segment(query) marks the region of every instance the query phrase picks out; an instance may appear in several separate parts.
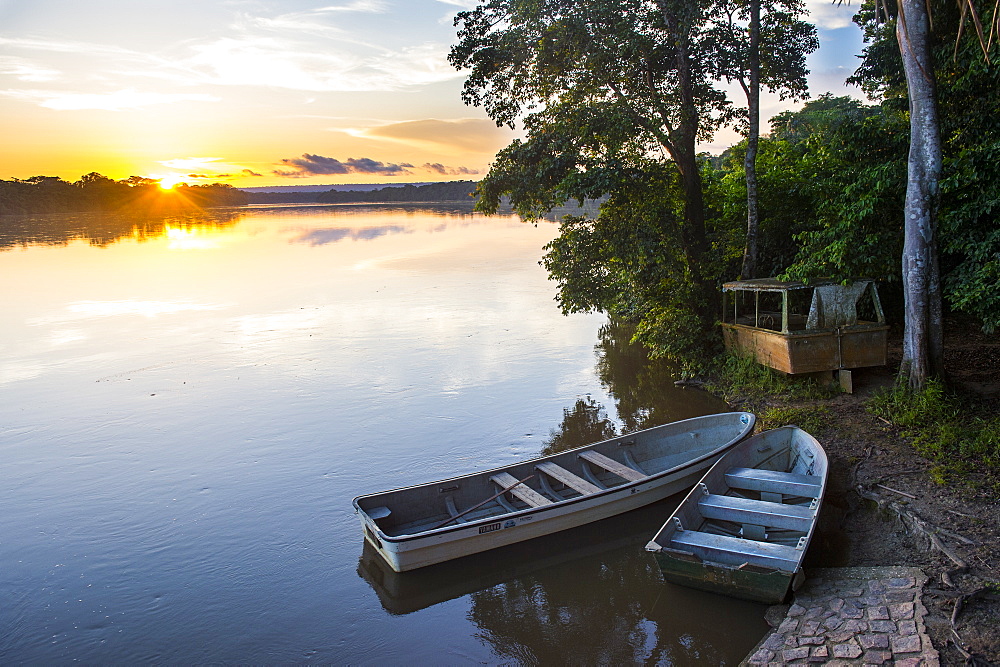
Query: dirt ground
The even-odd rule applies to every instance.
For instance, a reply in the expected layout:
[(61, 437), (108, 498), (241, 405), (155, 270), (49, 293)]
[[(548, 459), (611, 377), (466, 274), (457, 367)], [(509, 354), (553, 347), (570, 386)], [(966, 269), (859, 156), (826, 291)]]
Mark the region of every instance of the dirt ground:
[[(1000, 664), (1000, 497), (986, 485), (940, 485), (931, 478), (932, 463), (918, 455), (896, 428), (865, 411), (865, 400), (876, 390), (891, 383), (901, 355), (898, 337), (890, 342), (889, 367), (854, 371), (854, 393), (806, 403), (791, 403), (747, 397), (738, 403), (759, 413), (774, 405), (829, 407), (831, 425), (816, 435), (827, 451), (830, 462), (830, 479), (819, 532), (806, 564), (816, 567), (903, 565), (922, 567), (929, 577), (923, 600), (928, 612), (925, 622), (943, 664)], [(994, 413), (1000, 405), (1000, 340), (952, 323), (946, 330), (946, 371), (957, 389), (975, 392), (986, 401), (984, 408)]]

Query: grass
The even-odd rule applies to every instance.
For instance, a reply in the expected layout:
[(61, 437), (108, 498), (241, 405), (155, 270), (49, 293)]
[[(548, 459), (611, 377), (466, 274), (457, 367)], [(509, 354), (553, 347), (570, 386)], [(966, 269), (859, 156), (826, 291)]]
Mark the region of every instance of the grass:
[(761, 429), (771, 429), (786, 425), (794, 425), (812, 434), (819, 433), (832, 424), (832, 414), (828, 406), (809, 406), (807, 407), (773, 407), (764, 410), (760, 417)]
[(931, 472), (932, 479), (939, 484), (975, 479), (991, 481), (992, 485), (1000, 487), (1000, 417), (982, 415), (983, 411), (976, 404), (948, 391), (941, 382), (932, 379), (923, 390), (913, 391), (904, 383), (898, 383), (874, 395), (868, 405), (868, 411), (902, 429), (902, 435), (910, 439), (917, 452), (936, 464)]
[(720, 369), (718, 375), (719, 379), (712, 388), (729, 399), (739, 395), (750, 396), (779, 396), (795, 400), (813, 400), (829, 398), (838, 392), (830, 383), (822, 383), (813, 378), (795, 378), (762, 365), (750, 357), (723, 355), (718, 362)]

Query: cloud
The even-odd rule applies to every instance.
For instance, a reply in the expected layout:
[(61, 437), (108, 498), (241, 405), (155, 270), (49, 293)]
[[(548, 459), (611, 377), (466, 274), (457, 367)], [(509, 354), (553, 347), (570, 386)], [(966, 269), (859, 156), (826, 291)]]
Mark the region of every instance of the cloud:
[(252, 177), (262, 177), (263, 174), (254, 171), (246, 168), (241, 171), (241, 176)]
[(318, 12), (352, 12), (375, 13), (383, 13), (387, 11), (387, 6), (385, 0), (355, 0), (345, 5), (328, 6), (315, 10)]
[(191, 83), (192, 76), (204, 83), (219, 85), (262, 86), (316, 92), (394, 91), (453, 79), (462, 76), (447, 61), (447, 45), (427, 43), (396, 50), (356, 43), (338, 47), (330, 40), (321, 48), (278, 36), (247, 35), (223, 38), (207, 43), (190, 46), (194, 54), (176, 59), (173, 74), (163, 70), (162, 75)]
[(807, 0), (806, 5), (808, 13), (808, 18), (819, 30), (832, 30), (852, 26), (852, 18), (857, 12), (861, 4), (860, 0), (856, 7), (848, 3), (836, 3), (829, 0)]
[(33, 83), (54, 81), (59, 78), (61, 72), (50, 68), (35, 65), (29, 61), (24, 59), (15, 57), (4, 56), (0, 58), (0, 74), (5, 74), (10, 75), (19, 80)]
[(103, 93), (82, 93), (34, 90), (12, 90), (0, 91), (0, 94), (10, 97), (35, 101), (42, 107), (58, 110), (96, 110), (119, 111), (130, 110), (153, 105), (192, 101), (205, 102), (216, 102), (221, 100), (214, 95), (190, 93), (164, 93), (144, 92), (131, 89), (121, 90)]
[(440, 163), (426, 163), (420, 168), (443, 175), (477, 175), (482, 173), (480, 170), (472, 169), (462, 166), (456, 167), (447, 167)]
[(387, 176), (392, 176), (404, 173), (410, 173), (409, 169), (414, 168), (412, 164), (404, 163), (398, 164), (392, 163), (388, 164), (368, 158), (349, 158), (345, 161), (323, 156), (306, 153), (301, 158), (289, 159), (282, 159), (281, 163), (292, 170), (275, 170), (271, 173), (279, 176), (293, 178), (301, 178), (318, 175), (345, 174), (353, 173), (376, 174)]
[(367, 129), (362, 132), (363, 136), (393, 140), (408, 144), (425, 145), (431, 144), (437, 149), (445, 148), (455, 152), (469, 152), (494, 154), (509, 143), (516, 135), (507, 128), (498, 128), (492, 121), (484, 119), (463, 119), (451, 120), (423, 119), (389, 124)]

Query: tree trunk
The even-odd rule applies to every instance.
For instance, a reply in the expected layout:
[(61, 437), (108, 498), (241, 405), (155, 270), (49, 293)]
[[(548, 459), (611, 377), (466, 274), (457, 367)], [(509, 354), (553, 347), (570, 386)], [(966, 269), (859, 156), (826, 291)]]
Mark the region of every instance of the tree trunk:
[[(666, 24), (676, 41), (676, 51), (675, 56), (680, 116), (672, 136), (672, 148), (671, 153), (680, 173), (685, 197), (684, 206), (684, 226), (682, 233), (685, 255), (693, 282), (700, 287), (705, 287), (702, 267), (703, 255), (708, 249), (701, 175), (697, 161), (696, 142), (699, 117), (695, 97), (693, 78), (693, 63), (689, 42), (690, 24), (698, 14), (698, 4), (690, 0), (668, 3), (663, 0), (657, 0)], [(714, 318), (711, 303), (706, 303), (706, 313), (711, 312)], [(711, 296), (706, 290), (705, 297), (711, 302)]]
[(749, 125), (747, 147), (744, 164), (747, 193), (747, 226), (746, 241), (741, 272), (742, 280), (757, 278), (759, 223), (756, 164), (759, 140), (760, 94), (760, 0), (751, 0), (750, 42), (749, 61), (749, 78), (747, 90)]
[(912, 389), (922, 389), (929, 378), (943, 375), (943, 343), (941, 295), (936, 232), (936, 207), (942, 160), (929, 35), (929, 20), (925, 0), (899, 0), (900, 11), (897, 23), (897, 37), (906, 76), (910, 111), (910, 143), (907, 186), (904, 207), (904, 245), (902, 259), (902, 274), (905, 308), (903, 356), (900, 372)]

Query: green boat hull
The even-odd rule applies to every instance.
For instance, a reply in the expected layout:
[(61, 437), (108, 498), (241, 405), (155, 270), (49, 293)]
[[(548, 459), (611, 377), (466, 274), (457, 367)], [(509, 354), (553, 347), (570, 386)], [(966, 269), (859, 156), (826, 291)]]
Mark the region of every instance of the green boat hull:
[(750, 565), (732, 567), (705, 561), (684, 552), (671, 553), (667, 549), (654, 554), (664, 578), (670, 582), (715, 593), (767, 604), (779, 604), (785, 601), (790, 591), (804, 578), (801, 572), (793, 573)]

